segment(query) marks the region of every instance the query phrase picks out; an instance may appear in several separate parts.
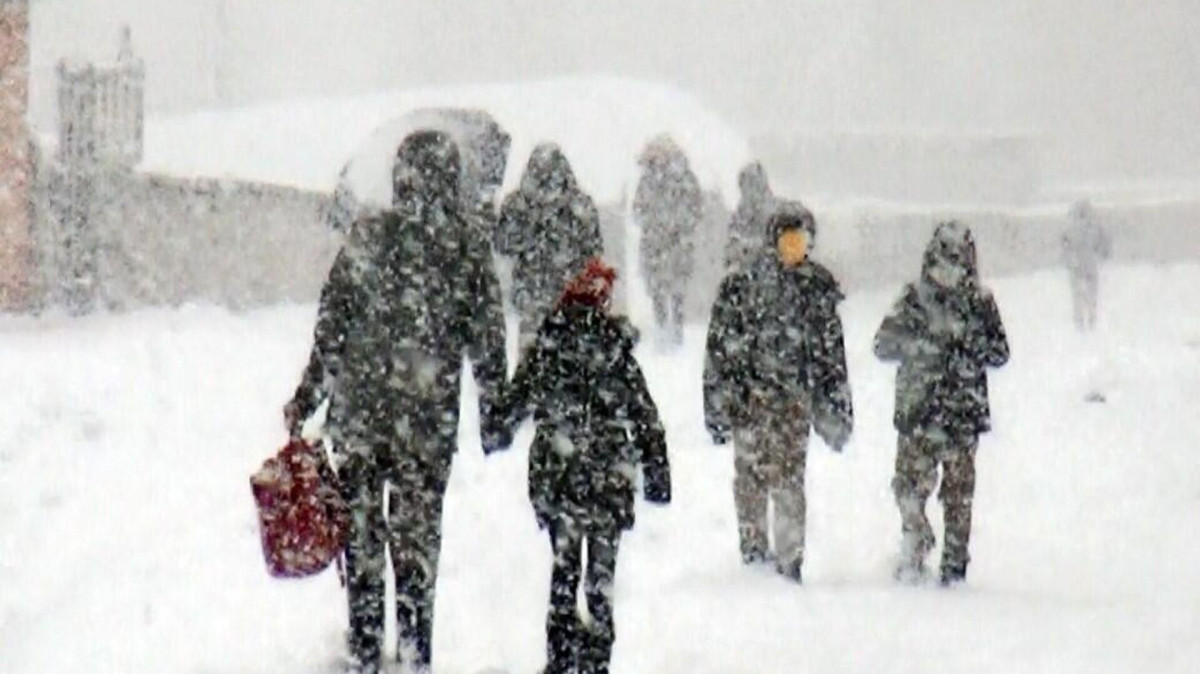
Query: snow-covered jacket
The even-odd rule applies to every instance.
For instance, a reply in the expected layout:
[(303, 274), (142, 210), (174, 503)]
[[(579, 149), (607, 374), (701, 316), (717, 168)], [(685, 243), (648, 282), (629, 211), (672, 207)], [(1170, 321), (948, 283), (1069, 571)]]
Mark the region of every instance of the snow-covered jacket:
[[(909, 433), (918, 430), (939, 430), (960, 434), (976, 434), (990, 430), (990, 408), (986, 368), (1003, 366), (1009, 358), (1009, 347), (997, 305), (991, 293), (979, 283), (974, 244), (969, 231), (955, 222), (939, 226), (925, 254), (921, 280), (905, 287), (899, 299), (881, 325), (874, 339), (874, 352), (881, 360), (899, 362), (896, 384), (894, 424), (898, 432)], [(949, 287), (939, 281), (933, 268), (944, 261), (962, 268), (961, 280)]]
[[(794, 268), (784, 268), (773, 245), (762, 248), (752, 263), (728, 275), (722, 282), (713, 309), (707, 337), (703, 382), (706, 424), (714, 435), (750, 422), (754, 407), (779, 408), (799, 404), (809, 410), (818, 433), (832, 446), (841, 447), (852, 431), (853, 410), (846, 366), (843, 327), (836, 308), (844, 296), (830, 271), (811, 259)], [(766, 234), (769, 240), (777, 239), (785, 219), (811, 233), (815, 226), (807, 210), (792, 202), (774, 216)]]
[[(495, 428), (493, 407), (507, 372), (504, 319), (500, 293), (488, 243), (470, 234), (455, 196), (458, 160), (452, 143), (439, 133), (398, 162), (407, 162), (427, 177), (428, 193), (415, 194), (400, 186), (393, 210), (354, 222), (347, 244), (339, 251), (321, 293), (312, 352), (292, 402), (302, 419), (311, 415), (327, 398), (330, 402), (326, 429), (339, 445), (346, 441), (369, 444), (395, 437), (398, 425), (418, 418), (432, 427), (411, 429), (413, 433), (452, 433), (457, 426), (462, 358), (469, 357), (480, 392), (480, 410), (486, 437)], [(454, 451), (453, 434), (436, 451)]]
[(669, 502), (671, 484), (664, 429), (633, 352), (637, 332), (624, 320), (608, 315), (604, 309), (578, 303), (557, 307), (544, 322), (506, 391), (504, 408), (511, 425), (530, 415), (538, 426), (529, 456), (528, 489), (535, 514), (541, 526), (564, 521), (587, 532), (631, 527), (634, 522), (634, 495), (639, 467), (642, 473), (647, 501)]

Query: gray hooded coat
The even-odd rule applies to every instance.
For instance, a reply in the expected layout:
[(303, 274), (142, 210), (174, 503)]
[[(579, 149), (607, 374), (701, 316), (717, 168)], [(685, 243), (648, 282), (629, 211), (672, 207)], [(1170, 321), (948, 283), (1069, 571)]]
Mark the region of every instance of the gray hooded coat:
[(907, 286), (874, 337), (874, 352), (880, 360), (900, 362), (897, 376), (894, 425), (902, 433), (937, 430), (957, 435), (972, 435), (990, 430), (990, 408), (986, 368), (1003, 366), (1009, 358), (1009, 347), (999, 312), (991, 293), (979, 282), (975, 245), (969, 229), (953, 221), (938, 226), (924, 256), (921, 280)]

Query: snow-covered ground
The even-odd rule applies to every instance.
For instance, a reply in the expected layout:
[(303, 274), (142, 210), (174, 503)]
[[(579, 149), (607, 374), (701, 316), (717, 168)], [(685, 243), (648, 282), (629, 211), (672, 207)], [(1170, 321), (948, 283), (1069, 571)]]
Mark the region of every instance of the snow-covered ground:
[[(1200, 266), (1116, 268), (1105, 278), (1101, 333), (1087, 340), (1070, 330), (1065, 278), (1049, 272), (993, 284), (1012, 339), (1013, 360), (992, 378), (996, 431), (982, 441), (969, 583), (959, 590), (894, 586), (889, 576), (899, 525), (889, 489), (895, 437), (891, 428), (892, 372), (870, 356), (870, 338), (893, 292), (853, 295), (843, 307), (857, 414), (856, 435), (843, 456), (814, 441), (809, 464), (809, 559), (803, 588), (738, 563), (731, 492), (732, 450), (709, 445), (701, 421), (699, 383), (703, 330), (695, 326), (681, 354), (658, 354), (647, 339), (640, 355), (667, 424), (677, 499), (668, 509), (639, 506), (639, 527), (624, 540), (618, 574), (615, 672), (679, 673), (871, 672), (1195, 672), (1200, 657), (1200, 424), (1194, 416), (1200, 388)], [(209, 307), (84, 319), (10, 320), (0, 325), (3, 421), (0, 425), (0, 673), (112, 672), (319, 673), (332, 671), (341, 649), (345, 609), (335, 573), (293, 582), (271, 580), (262, 563), (247, 478), (284, 438), (279, 416), (306, 356), (314, 310), (304, 305), (237, 314)], [(434, 649), (438, 673), (471, 674), (490, 668), (534, 673), (543, 661), (543, 620), (551, 557), (525, 499), (526, 428), (511, 452), (484, 461), (472, 412), (467, 415), (448, 497)], [(1083, 402), (1093, 387), (1106, 393), (1107, 404)]]

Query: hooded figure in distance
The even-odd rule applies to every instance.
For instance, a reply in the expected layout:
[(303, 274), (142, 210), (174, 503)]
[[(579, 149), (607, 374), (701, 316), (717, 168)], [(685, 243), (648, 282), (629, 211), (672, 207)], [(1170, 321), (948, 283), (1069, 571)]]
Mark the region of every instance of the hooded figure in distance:
[(504, 200), (494, 238), (496, 252), (513, 259), (513, 279), (512, 302), (520, 318), (521, 345), (526, 345), (550, 310), (565, 284), (581, 270), (585, 261), (602, 253), (599, 215), (592, 199), (580, 189), (569, 163), (559, 147), (552, 143), (543, 143), (533, 150), (519, 188)]
[(643, 152), (639, 162), (643, 171), (636, 190), (633, 205), (633, 222), (642, 229), (641, 250), (641, 263), (660, 336), (667, 343), (678, 345), (683, 341), (684, 302), (695, 264), (696, 248), (696, 234), (704, 213), (704, 195), (683, 151), (669, 137), (663, 136), (652, 141)]
[(767, 242), (767, 225), (776, 205), (776, 199), (771, 189), (764, 167), (758, 162), (752, 162), (741, 170), (738, 180), (741, 194), (739, 202), (730, 222), (724, 262), (726, 271), (731, 272), (752, 260)]

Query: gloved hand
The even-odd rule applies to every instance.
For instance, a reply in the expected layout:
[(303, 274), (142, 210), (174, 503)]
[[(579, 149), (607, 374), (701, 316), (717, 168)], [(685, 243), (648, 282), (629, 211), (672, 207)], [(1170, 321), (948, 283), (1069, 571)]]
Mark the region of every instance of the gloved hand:
[(815, 429), (831, 450), (841, 453), (851, 434), (851, 427), (849, 421), (830, 413), (819, 413), (814, 420)]
[(714, 444), (720, 446), (727, 444), (732, 438), (732, 430), (727, 424), (719, 423), (711, 423), (707, 424), (707, 429)]
[(669, 504), (671, 500), (671, 482), (669, 469), (665, 466), (647, 466), (644, 473), (644, 497), (646, 501), (654, 504), (663, 505)]
[(493, 404), (480, 403), (480, 422), (481, 442), (485, 455), (507, 450), (513, 442), (514, 430), (511, 423), (500, 406)]
[(291, 438), (298, 438), (301, 434), (304, 420), (300, 411), (299, 404), (294, 400), (290, 400), (283, 408), (284, 425)]
[(837, 453), (841, 453), (849, 438), (849, 432), (844, 432), (832, 435), (825, 440), (831, 450)]
[(481, 435), (483, 449), (485, 456), (489, 456), (494, 453), (508, 450), (511, 446), (513, 439), (511, 432), (505, 431), (500, 432), (494, 432)]
[(481, 443), (486, 456), (509, 449), (513, 441), (513, 432), (508, 426), (497, 418), (484, 419), (481, 425)]

